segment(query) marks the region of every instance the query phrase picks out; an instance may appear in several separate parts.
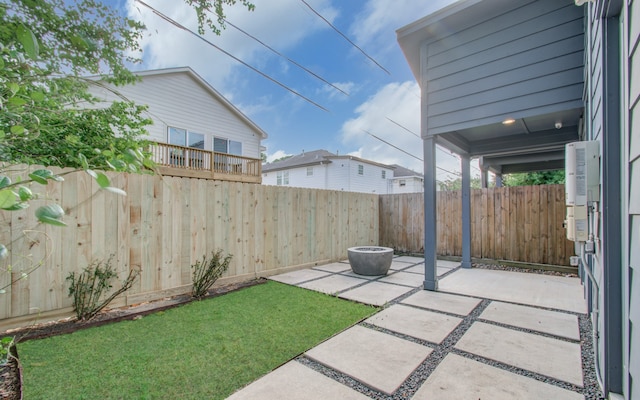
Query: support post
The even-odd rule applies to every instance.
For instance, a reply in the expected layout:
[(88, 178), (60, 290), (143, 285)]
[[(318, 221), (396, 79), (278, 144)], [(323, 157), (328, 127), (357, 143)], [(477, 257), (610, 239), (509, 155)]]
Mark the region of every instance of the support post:
[(462, 268), (471, 268), (471, 233), (470, 212), (471, 208), (470, 203), (470, 188), (471, 184), (470, 175), (470, 157), (466, 154), (462, 154), (461, 157), (462, 183), (462, 262), (461, 264)]
[(437, 249), (436, 204), (436, 153), (435, 138), (432, 136), (423, 137), (424, 173), (424, 257), (425, 269), (424, 290), (436, 291), (438, 286), (437, 275)]

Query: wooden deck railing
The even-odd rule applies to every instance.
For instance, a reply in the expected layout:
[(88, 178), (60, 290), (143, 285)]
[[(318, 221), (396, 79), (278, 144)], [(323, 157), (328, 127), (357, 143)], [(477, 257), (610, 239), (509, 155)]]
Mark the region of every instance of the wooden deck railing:
[(191, 177), (209, 179), (215, 179), (231, 181), (261, 183), (261, 160), (252, 158), (169, 144), (163, 143), (153, 143), (150, 148), (152, 155), (153, 161), (157, 163), (160, 174), (171, 176)]

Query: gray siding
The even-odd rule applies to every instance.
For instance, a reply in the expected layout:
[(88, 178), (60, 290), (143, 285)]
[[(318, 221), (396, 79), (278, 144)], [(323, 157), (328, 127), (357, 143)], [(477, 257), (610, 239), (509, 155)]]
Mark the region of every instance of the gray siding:
[(627, 238), (629, 251), (628, 276), (628, 304), (629, 311), (628, 330), (628, 352), (627, 356), (628, 364), (629, 394), (627, 398), (631, 399), (640, 397), (640, 248), (640, 196), (640, 0), (629, 1), (626, 11), (626, 27), (624, 36), (628, 37), (627, 52), (629, 58), (628, 63), (628, 107), (627, 142), (629, 146), (629, 170), (627, 199), (629, 207), (629, 234)]
[(451, 35), (429, 43), (426, 49), (426, 76), (428, 83), (426, 89), (428, 130), (431, 135), (502, 121), (506, 117), (524, 117), (556, 110), (582, 107), (583, 83), (583, 43), (584, 39), (582, 15), (583, 10), (567, 0), (549, 2), (532, 2), (507, 12), (486, 22), (482, 22)]
[[(603, 58), (603, 31), (602, 21), (595, 14), (592, 8), (587, 8), (588, 12), (586, 18), (585, 67), (587, 78), (585, 91), (586, 95), (585, 102), (585, 122), (587, 135), (586, 140), (599, 140), (602, 152), (602, 129), (604, 122), (604, 115), (602, 105), (603, 94), (602, 90), (603, 84), (602, 64)], [(595, 288), (585, 276), (582, 277), (585, 282), (585, 291), (592, 294), (589, 310), (602, 310), (604, 291), (597, 293)], [(593, 274), (598, 280), (597, 284), (600, 288), (604, 287), (602, 268), (602, 241), (597, 241), (600, 245), (593, 259)], [(604, 374), (604, 355), (605, 339), (603, 334), (599, 334), (595, 348), (597, 368)], [(592, 322), (599, 333), (604, 331), (604, 319), (600, 313), (592, 313)], [(604, 194), (600, 193), (600, 205)], [(591, 220), (591, 226), (595, 226), (595, 221)], [(594, 218), (592, 213), (589, 218)], [(602, 220), (599, 225), (602, 226)]]

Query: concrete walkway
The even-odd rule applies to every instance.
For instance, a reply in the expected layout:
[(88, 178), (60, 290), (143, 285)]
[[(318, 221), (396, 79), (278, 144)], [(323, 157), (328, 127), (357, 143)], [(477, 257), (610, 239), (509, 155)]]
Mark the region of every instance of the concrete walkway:
[(458, 263), (438, 261), (439, 292), (422, 291), (424, 268), (423, 259), (414, 257), (395, 257), (388, 276), (366, 277), (353, 274), (347, 261), (273, 276), (273, 280), (381, 307), (381, 311), (361, 323), (338, 334), (235, 393), (229, 399), (457, 399), (568, 399), (583, 399), (594, 390), (592, 380), (582, 378), (592, 361), (582, 354), (581, 343), (591, 343), (581, 285), (577, 278), (480, 269), (460, 269)]

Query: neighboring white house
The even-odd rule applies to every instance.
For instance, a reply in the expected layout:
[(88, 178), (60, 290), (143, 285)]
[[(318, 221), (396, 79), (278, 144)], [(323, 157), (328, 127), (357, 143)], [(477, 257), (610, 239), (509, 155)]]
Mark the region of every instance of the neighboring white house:
[[(400, 189), (400, 182), (394, 180), (394, 171), (395, 167), (348, 155), (337, 155), (325, 150), (318, 150), (299, 154), (283, 160), (263, 165), (262, 183), (268, 185), (274, 185), (321, 189), (371, 193), (384, 194), (394, 193), (393, 188), (394, 183)], [(406, 176), (403, 189), (409, 190), (406, 184), (410, 183), (410, 187), (415, 187), (413, 176)], [(421, 187), (416, 191), (422, 191)]]
[[(108, 101), (127, 99), (148, 107), (147, 116), (153, 120), (153, 125), (148, 127), (149, 139), (158, 142), (194, 149), (192, 161), (200, 161), (199, 169), (212, 170), (214, 163), (218, 168), (220, 156), (202, 167), (202, 156), (209, 156), (209, 152), (223, 153), (235, 156), (259, 160), (262, 149), (260, 142), (268, 137), (266, 133), (189, 67), (175, 68), (135, 72), (142, 79), (135, 84), (116, 88), (118, 95), (104, 87), (92, 86), (90, 90), (93, 94)], [(177, 166), (193, 172), (193, 165), (187, 164)], [(258, 162), (258, 168), (253, 168), (256, 172), (259, 181), (260, 174)], [(173, 147), (171, 157), (176, 153)]]
[(389, 194), (412, 193), (421, 193), (424, 189), (424, 175), (396, 164), (391, 166), (394, 170), (393, 177), (389, 179)]

